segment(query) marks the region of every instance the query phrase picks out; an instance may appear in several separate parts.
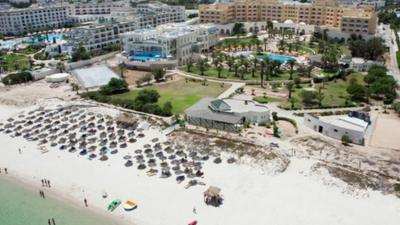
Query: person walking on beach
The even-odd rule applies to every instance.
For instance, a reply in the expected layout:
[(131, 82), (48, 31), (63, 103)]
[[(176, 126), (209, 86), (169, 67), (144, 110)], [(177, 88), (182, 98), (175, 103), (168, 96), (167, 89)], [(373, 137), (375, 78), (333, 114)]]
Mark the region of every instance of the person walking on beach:
[(8, 174), (8, 172), (7, 168), (3, 169), (5, 170), (5, 174)]
[(47, 180), (48, 187), (51, 188), (50, 181), (51, 180)]
[(44, 179), (41, 180), (42, 184), (42, 187), (46, 186), (44, 184)]
[(52, 224), (55, 225), (56, 225), (55, 220), (54, 218), (50, 219), (52, 220)]
[(196, 214), (197, 214), (197, 211), (195, 207), (193, 209), (193, 213)]
[(19, 154), (21, 154), (21, 148), (18, 149)]
[(48, 225), (51, 225), (51, 221), (52, 220), (48, 219)]
[(88, 206), (87, 199), (85, 197), (84, 199), (84, 203), (87, 208)]

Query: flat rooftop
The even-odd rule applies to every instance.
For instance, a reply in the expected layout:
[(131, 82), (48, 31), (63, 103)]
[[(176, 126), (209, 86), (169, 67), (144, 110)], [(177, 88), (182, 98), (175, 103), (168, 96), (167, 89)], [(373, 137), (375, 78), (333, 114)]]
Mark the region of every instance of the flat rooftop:
[(113, 78), (118, 78), (119, 80), (119, 76), (111, 70), (111, 69), (104, 65), (98, 65), (100, 66), (95, 66), (87, 68), (73, 70), (72, 73), (77, 79), (80, 85), (85, 88), (93, 88), (103, 86), (107, 84)]

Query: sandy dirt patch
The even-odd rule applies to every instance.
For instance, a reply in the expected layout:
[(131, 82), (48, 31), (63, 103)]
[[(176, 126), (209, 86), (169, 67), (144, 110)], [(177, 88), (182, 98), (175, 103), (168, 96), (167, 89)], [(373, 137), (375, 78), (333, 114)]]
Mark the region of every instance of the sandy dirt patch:
[(396, 150), (400, 150), (400, 142), (399, 133), (395, 131), (398, 130), (400, 126), (400, 119), (397, 115), (393, 114), (379, 114), (377, 118), (375, 128), (372, 132), (371, 139), (369, 145), (372, 147), (392, 149)]
[(0, 103), (6, 105), (11, 105), (22, 106), (35, 104), (39, 99), (56, 98), (70, 99), (77, 96), (71, 89), (71, 86), (66, 83), (62, 83), (57, 87), (51, 87), (51, 84), (43, 80), (38, 81), (26, 84), (11, 86), (13, 87), (0, 87)]

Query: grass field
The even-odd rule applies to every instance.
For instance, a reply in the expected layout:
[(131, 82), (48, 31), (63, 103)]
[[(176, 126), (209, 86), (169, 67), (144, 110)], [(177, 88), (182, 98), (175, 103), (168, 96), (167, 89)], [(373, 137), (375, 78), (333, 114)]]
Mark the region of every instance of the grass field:
[[(161, 96), (158, 103), (161, 107), (165, 102), (170, 101), (172, 104), (173, 108), (172, 110), (174, 114), (181, 113), (186, 109), (204, 97), (216, 97), (229, 88), (229, 84), (224, 84), (222, 88), (221, 83), (210, 82), (208, 81), (206, 85), (202, 85), (202, 81), (191, 81), (179, 80), (179, 81), (148, 87), (150, 89), (154, 89), (158, 91)], [(135, 99), (139, 91), (140, 90), (135, 90), (130, 92), (118, 95), (111, 96), (113, 98)]]
[[(360, 73), (353, 73), (347, 77), (346, 81), (341, 80), (326, 82), (325, 85), (319, 83), (315, 85), (315, 90), (317, 90), (321, 87), (323, 87), (322, 91), (325, 97), (322, 102), (323, 106), (331, 107), (338, 106), (345, 106), (346, 100), (349, 96), (346, 90), (352, 78), (356, 78), (358, 83), (365, 85), (363, 79), (364, 75)], [(296, 108), (300, 108), (304, 107), (300, 94), (302, 90), (308, 87), (303, 85), (301, 89), (294, 88), (292, 95), (296, 100), (295, 105)], [(283, 106), (290, 106), (290, 102), (286, 101)]]
[(30, 67), (29, 61), (28, 57), (22, 55), (12, 54), (0, 53), (0, 67), (4, 68), (6, 71), (11, 72), (16, 71), (29, 69)]
[[(204, 76), (200, 76), (201, 72), (198, 67), (195, 64), (191, 69), (191, 73), (205, 78), (209, 77), (218, 78), (218, 71), (212, 66), (208, 67), (206, 71), (204, 71)], [(224, 68), (221, 72), (221, 78), (229, 79), (234, 80), (241, 80), (240, 76), (235, 76), (235, 73), (233, 67), (231, 72), (229, 72), (229, 69)], [(252, 76), (251, 69), (249, 69), (249, 72), (245, 73), (244, 78), (244, 80), (260, 80), (260, 75), (259, 71), (256, 70), (256, 71), (253, 78)], [(275, 80), (288, 80), (289, 78), (289, 73), (287, 72), (283, 72), (277, 76), (270, 76), (270, 80), (274, 81)], [(185, 66), (180, 68), (181, 71), (187, 72), (187, 67)], [(297, 77), (297, 72), (293, 72), (293, 78)]]

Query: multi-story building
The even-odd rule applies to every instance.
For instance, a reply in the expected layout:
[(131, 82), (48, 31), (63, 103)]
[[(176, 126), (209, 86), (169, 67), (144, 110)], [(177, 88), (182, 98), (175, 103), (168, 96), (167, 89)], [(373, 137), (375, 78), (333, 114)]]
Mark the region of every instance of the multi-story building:
[[(199, 5), (200, 22), (207, 23), (225, 24), (239, 22), (276, 21), (282, 23), (285, 21), (292, 21), (295, 23), (302, 23), (319, 26), (324, 26), (329, 29), (359, 34), (374, 34), (376, 31), (377, 19), (374, 11), (374, 7), (368, 6), (350, 6), (342, 7), (334, 0), (316, 0), (312, 3), (284, 2), (279, 2), (279, 0), (240, 0), (236, 2), (205, 5)], [(355, 27), (350, 29), (350, 25)]]
[(57, 5), (51, 5), (46, 7), (35, 5), (28, 8), (19, 9), (13, 8), (1, 11), (0, 12), (0, 33), (7, 35), (17, 35), (25, 33), (53, 28), (57, 28), (62, 27), (70, 23), (69, 6)]
[(107, 46), (120, 43), (120, 34), (124, 33), (138, 29), (138, 18), (130, 18), (126, 20), (105, 19), (97, 21), (89, 24), (78, 27), (72, 28), (68, 35), (68, 40), (76, 46), (80, 44), (84, 44), (82, 45), (89, 50), (99, 50)]
[(156, 28), (150, 29), (142, 29), (127, 33), (121, 35), (124, 50), (131, 60), (135, 61), (146, 61), (146, 57), (153, 61), (157, 59), (156, 54), (159, 59), (172, 59), (177, 60), (178, 65), (186, 65), (190, 60), (194, 60), (194, 56), (195, 54), (208, 51), (212, 47), (218, 42), (218, 33), (216, 27), (210, 24), (190, 25), (183, 23), (177, 24), (169, 24), (161, 25)]
[(107, 14), (111, 14), (111, 11), (115, 9), (124, 8), (128, 7), (127, 2), (128, 1), (112, 1), (108, 0), (106, 1), (93, 1), (85, 3), (83, 2), (77, 2), (70, 5), (71, 7), (71, 14), (74, 15), (92, 15)]
[(142, 29), (153, 28), (159, 25), (163, 24), (183, 21), (185, 17), (185, 12), (184, 7), (178, 6), (169, 6), (165, 4), (157, 3), (149, 3), (145, 4), (138, 4), (137, 8), (115, 8), (111, 10), (109, 17), (103, 18), (89, 24), (83, 26), (72, 28), (69, 36), (76, 47), (78, 43), (82, 43), (87, 49), (93, 50), (100, 49), (111, 44), (116, 44), (120, 43), (119, 35), (126, 32), (132, 31), (136, 29)]

